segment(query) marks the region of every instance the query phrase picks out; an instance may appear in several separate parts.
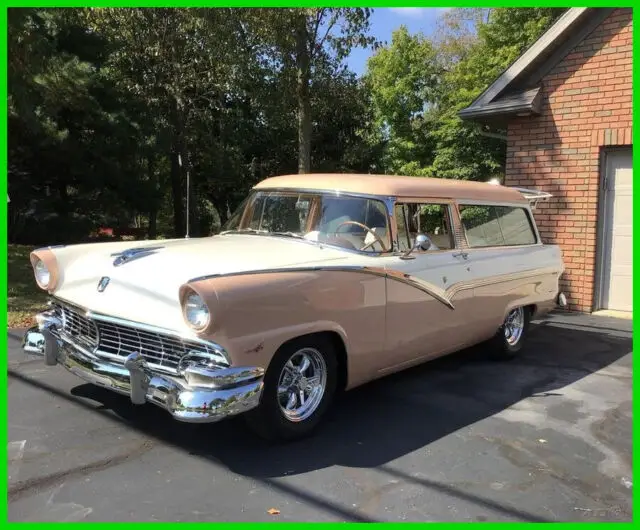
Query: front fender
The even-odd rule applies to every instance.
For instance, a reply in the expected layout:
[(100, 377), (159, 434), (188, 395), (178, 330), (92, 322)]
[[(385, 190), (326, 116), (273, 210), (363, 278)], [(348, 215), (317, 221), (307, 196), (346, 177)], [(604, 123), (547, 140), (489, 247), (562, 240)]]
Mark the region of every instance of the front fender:
[(386, 316), (385, 279), (358, 269), (332, 270), (309, 269), (309, 270), (262, 272), (224, 275), (190, 282), (181, 288), (181, 296), (190, 288), (204, 298), (211, 311), (210, 325), (200, 333), (201, 337), (216, 341), (227, 349), (234, 365), (255, 365), (267, 368), (273, 356), (281, 345), (294, 338), (311, 333), (329, 331), (337, 333), (345, 344), (350, 379), (349, 386), (369, 376), (371, 356), (379, 355), (383, 350), (385, 342)]

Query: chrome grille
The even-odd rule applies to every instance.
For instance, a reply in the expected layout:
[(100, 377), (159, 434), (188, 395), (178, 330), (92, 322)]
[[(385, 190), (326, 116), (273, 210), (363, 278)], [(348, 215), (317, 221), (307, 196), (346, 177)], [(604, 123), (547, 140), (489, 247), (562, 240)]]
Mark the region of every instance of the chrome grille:
[(131, 353), (140, 353), (152, 367), (158, 367), (175, 373), (181, 358), (188, 354), (200, 354), (218, 359), (220, 366), (227, 364), (222, 354), (218, 353), (212, 345), (195, 340), (183, 339), (167, 333), (151, 331), (127, 324), (108, 322), (98, 319), (88, 318), (83, 312), (54, 301), (53, 306), (59, 310), (63, 317), (62, 320), (64, 333), (82, 346), (99, 355), (122, 360)]
[(98, 330), (96, 324), (80, 313), (70, 308), (62, 306), (58, 306), (61, 313), (63, 328), (67, 335), (79, 343), (79, 345), (91, 350), (95, 349), (98, 345)]

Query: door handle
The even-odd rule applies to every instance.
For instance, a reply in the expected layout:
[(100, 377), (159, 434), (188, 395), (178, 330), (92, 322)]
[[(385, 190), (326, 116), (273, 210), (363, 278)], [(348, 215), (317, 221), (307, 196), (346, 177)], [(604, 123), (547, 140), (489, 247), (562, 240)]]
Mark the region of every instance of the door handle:
[(458, 258), (456, 257), (460, 257), (467, 261), (468, 257), (468, 253), (464, 251), (459, 252), (455, 253), (451, 256)]

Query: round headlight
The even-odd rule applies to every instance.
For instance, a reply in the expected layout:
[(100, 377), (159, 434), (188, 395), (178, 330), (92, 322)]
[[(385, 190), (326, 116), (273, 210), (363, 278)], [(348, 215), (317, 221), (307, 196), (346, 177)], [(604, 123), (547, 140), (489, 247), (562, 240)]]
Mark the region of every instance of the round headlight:
[(34, 271), (37, 282), (45, 289), (49, 284), (51, 279), (51, 274), (45, 263), (39, 258), (34, 267)]
[(188, 323), (195, 328), (201, 329), (207, 326), (210, 317), (210, 313), (208, 308), (201, 297), (192, 291), (186, 298), (184, 304), (184, 314)]

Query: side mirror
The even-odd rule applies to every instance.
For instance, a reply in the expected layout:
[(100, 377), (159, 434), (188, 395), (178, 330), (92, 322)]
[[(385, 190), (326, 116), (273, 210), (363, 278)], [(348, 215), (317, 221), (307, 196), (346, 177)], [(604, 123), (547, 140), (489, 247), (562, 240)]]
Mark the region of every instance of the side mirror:
[(427, 235), (423, 234), (418, 234), (416, 237), (413, 250), (421, 250), (426, 251), (431, 247), (432, 243), (430, 239)]
[(415, 239), (413, 247), (406, 251), (401, 257), (401, 259), (415, 259), (411, 255), (413, 251), (418, 250), (426, 251), (431, 247), (432, 243), (430, 239), (427, 235), (423, 234), (418, 234)]

